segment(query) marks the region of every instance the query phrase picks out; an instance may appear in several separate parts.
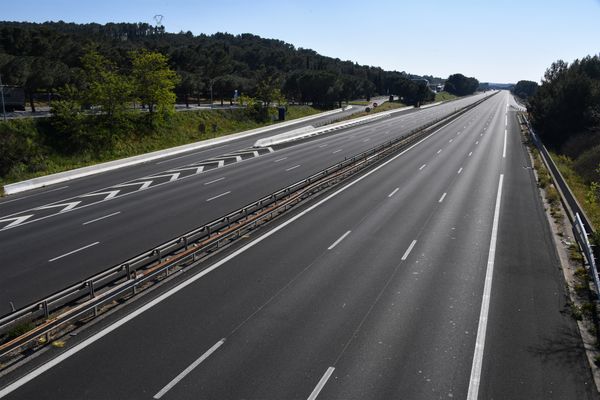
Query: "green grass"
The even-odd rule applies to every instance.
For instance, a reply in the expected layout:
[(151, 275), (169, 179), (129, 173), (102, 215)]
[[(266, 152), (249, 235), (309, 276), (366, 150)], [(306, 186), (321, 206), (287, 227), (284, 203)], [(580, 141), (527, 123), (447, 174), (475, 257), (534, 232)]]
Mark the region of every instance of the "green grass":
[(374, 108), (372, 108), (370, 112), (363, 112), (354, 114), (341, 120), (348, 120), (364, 116), (378, 113), (386, 111), (389, 111), (401, 108), (406, 107), (406, 104), (397, 101), (391, 102), (388, 101)]
[(347, 104), (352, 105), (366, 106), (372, 103), (369, 101), (361, 101), (357, 100), (355, 101), (351, 101)]
[(435, 102), (445, 101), (452, 100), (457, 98), (457, 96), (444, 91), (443, 91), (435, 94)]
[[(32, 172), (31, 166), (20, 164), (15, 167), (5, 176), (0, 176), (0, 195), (3, 191), (2, 186), (11, 183), (91, 165), (137, 155), (223, 136), (260, 127), (276, 124), (278, 122), (259, 123), (245, 116), (243, 110), (204, 110), (175, 113), (169, 121), (154, 134), (136, 136), (119, 139), (111, 149), (95, 154), (82, 152), (75, 154), (61, 154), (49, 148), (45, 148), (44, 155), (44, 166)], [(289, 106), (286, 120), (291, 120), (315, 114), (322, 111), (309, 106)], [(23, 120), (18, 122), (35, 130), (35, 126), (28, 126), (36, 121)], [(204, 132), (199, 128), (204, 125)]]
[(568, 185), (596, 229), (600, 226), (600, 204), (596, 201), (593, 200), (593, 196), (590, 196), (591, 187), (585, 184), (584, 180), (577, 174), (573, 168), (573, 160), (563, 155), (558, 155), (554, 153), (550, 153), (552, 158), (566, 181)]

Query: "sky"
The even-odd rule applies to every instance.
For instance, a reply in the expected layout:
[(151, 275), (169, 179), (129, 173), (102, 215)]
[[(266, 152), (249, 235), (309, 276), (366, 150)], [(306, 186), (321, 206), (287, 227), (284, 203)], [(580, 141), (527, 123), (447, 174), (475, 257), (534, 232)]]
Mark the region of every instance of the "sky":
[(155, 24), (154, 15), (163, 15), (162, 23), (168, 32), (191, 31), (194, 35), (227, 32), (233, 34), (250, 33), (267, 38), (279, 39), (299, 47), (312, 49), (323, 55), (393, 70), (445, 78), (454, 73), (475, 77), (481, 82), (514, 83), (520, 80), (540, 81), (552, 62), (561, 59), (569, 63), (579, 58), (600, 53), (600, 0), (366, 0), (209, 0), (100, 0), (32, 0), (26, 1), (0, 0), (0, 20), (39, 22), (60, 20), (79, 23), (144, 22)]

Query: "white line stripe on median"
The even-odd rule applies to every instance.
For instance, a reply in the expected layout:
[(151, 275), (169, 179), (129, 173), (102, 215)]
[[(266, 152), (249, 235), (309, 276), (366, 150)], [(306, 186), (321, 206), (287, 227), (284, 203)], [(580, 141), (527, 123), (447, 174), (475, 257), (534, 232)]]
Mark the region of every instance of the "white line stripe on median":
[(222, 345), (225, 341), (225, 339), (222, 339), (214, 345), (199, 358), (178, 375), (170, 382), (157, 393), (152, 397), (155, 399), (159, 399), (187, 375), (200, 364), (204, 361)]
[(207, 199), (206, 201), (209, 202), (218, 198), (222, 197), (231, 193), (231, 191), (227, 191), (227, 192), (222, 193), (213, 197)]
[(443, 126), (366, 173), (353, 180), (316, 203), (267, 232), (193, 276), (128, 314), (60, 354), (0, 390), (0, 398), (9, 394), (91, 345), (160, 303), (181, 291), (251, 248), (257, 245), (325, 203), (334, 198), (394, 161), (406, 153), (432, 137), (451, 123)]
[(96, 242), (89, 244), (80, 248), (67, 253), (49, 260), (47, 261), (52, 262), (65, 257), (73, 254), (91, 247), (96, 245), (100, 243), (101, 242)]
[(286, 169), (286, 171), (290, 171), (297, 168), (301, 166), (299, 163), (298, 165), (296, 165)]
[(468, 391), (467, 400), (477, 400), (480, 383), (483, 357), (485, 342), (489, 309), (491, 294), (495, 255), (499, 217), (503, 183), (503, 174), (501, 174), (499, 181), (493, 220), (492, 231), (486, 271), (485, 281), (478, 327)]
[(337, 246), (341, 241), (345, 239), (345, 237), (349, 235), (351, 232), (350, 230), (345, 233), (332, 244), (328, 247), (328, 250), (331, 250)]
[(329, 367), (316, 386), (313, 391), (310, 395), (307, 400), (315, 400), (325, 385), (335, 369), (334, 367)]
[(122, 213), (119, 211), (117, 212), (100, 217), (83, 223), (82, 225), (85, 225), (93, 223), (116, 215)]
[(417, 241), (418, 240), (413, 240), (406, 251), (405, 252), (401, 259), (403, 261), (407, 259)]
[(395, 188), (388, 196), (388, 197), (392, 197), (394, 195), (398, 192), (399, 188)]
[(445, 198), (447, 194), (445, 191), (439, 200), (439, 203), (442, 203)]

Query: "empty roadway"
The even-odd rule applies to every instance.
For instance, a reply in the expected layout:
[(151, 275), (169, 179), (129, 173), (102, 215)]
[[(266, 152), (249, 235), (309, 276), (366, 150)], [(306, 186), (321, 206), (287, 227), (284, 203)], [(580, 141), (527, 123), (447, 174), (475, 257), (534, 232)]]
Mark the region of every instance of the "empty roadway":
[[(102, 322), (106, 330), (85, 339), (70, 338), (63, 361), (39, 375), (20, 380), (7, 399), (94, 399), (117, 398), (142, 399), (268, 399), (463, 398), (558, 399), (598, 399), (573, 321), (564, 311), (564, 284), (534, 180), (512, 113), (507, 108), (508, 93), (492, 98), (387, 163), (316, 200), (248, 243), (183, 285), (172, 284)], [(132, 310), (138, 310), (116, 327), (113, 322)], [(40, 357), (49, 359), (65, 350), (52, 350)]]

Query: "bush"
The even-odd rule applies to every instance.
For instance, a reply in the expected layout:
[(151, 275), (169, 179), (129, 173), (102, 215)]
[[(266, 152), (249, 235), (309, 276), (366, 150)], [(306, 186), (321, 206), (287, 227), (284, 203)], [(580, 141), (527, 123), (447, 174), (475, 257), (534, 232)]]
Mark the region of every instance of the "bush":
[(43, 163), (44, 157), (44, 150), (40, 139), (35, 121), (31, 120), (12, 120), (4, 123), (0, 124), (0, 178), (5, 177), (13, 170), (18, 170), (35, 169)]
[(574, 161), (573, 166), (575, 170), (584, 180), (588, 185), (592, 182), (600, 182), (600, 174), (598, 170), (598, 166), (600, 165), (600, 145), (598, 145), (584, 152)]

